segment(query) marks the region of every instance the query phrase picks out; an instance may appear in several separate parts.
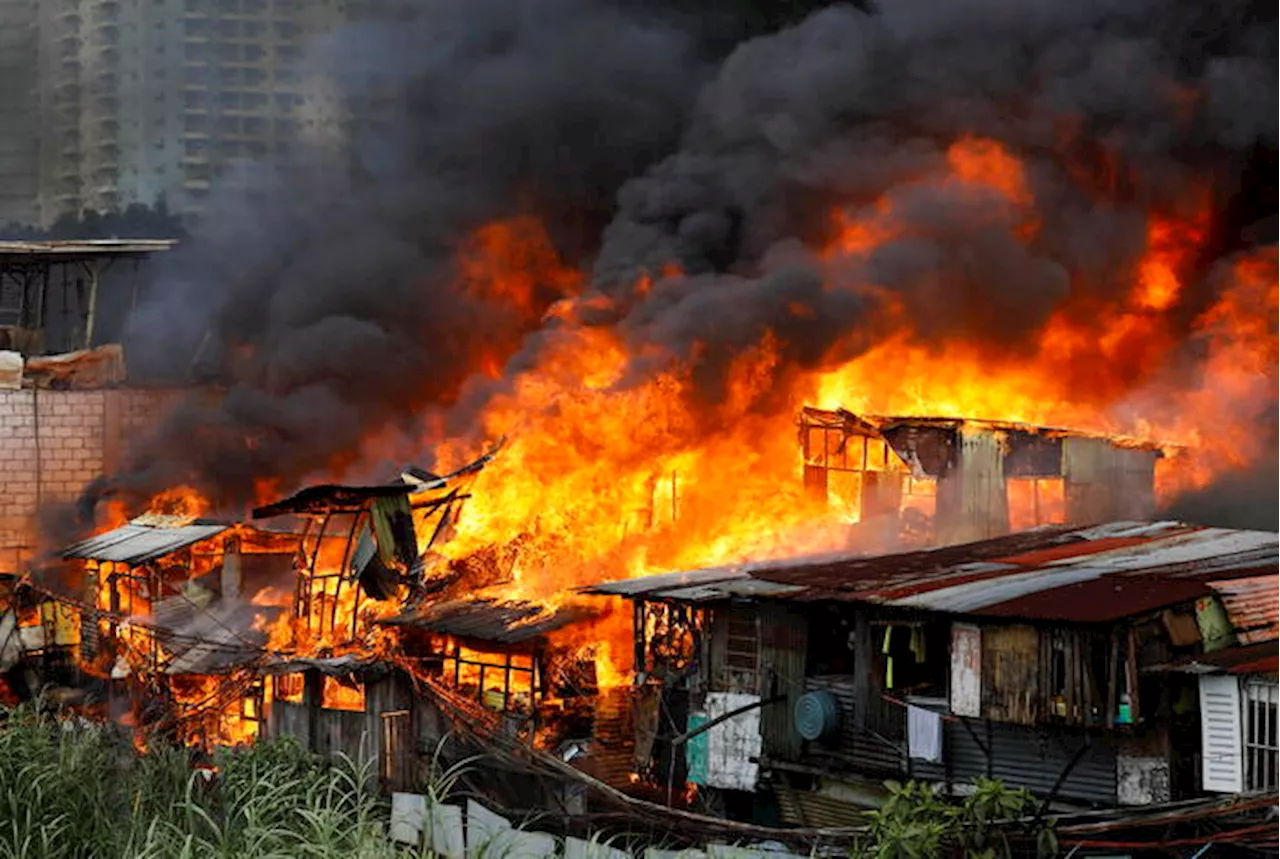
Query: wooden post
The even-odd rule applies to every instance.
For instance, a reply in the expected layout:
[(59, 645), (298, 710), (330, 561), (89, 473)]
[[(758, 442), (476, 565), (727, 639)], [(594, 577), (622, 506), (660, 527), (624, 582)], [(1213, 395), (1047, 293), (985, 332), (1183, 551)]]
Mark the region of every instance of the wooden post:
[(307, 713), (307, 740), (306, 747), (313, 752), (320, 752), (318, 739), (319, 729), (319, 714), (323, 701), (323, 676), (317, 669), (308, 669), (304, 674), (303, 702)]
[(854, 610), (854, 696), (855, 700), (854, 713), (854, 727), (861, 731), (867, 727), (867, 715), (873, 692), (871, 677), (873, 670), (874, 659), (871, 627), (864, 609), (859, 608)]
[(645, 656), (646, 649), (645, 644), (645, 602), (641, 599), (636, 599), (634, 603), (633, 619), (634, 663), (633, 670), (637, 673), (647, 670)]
[(89, 278), (89, 287), (88, 306), (86, 311), (83, 349), (92, 349), (92, 344), (96, 319), (96, 308), (100, 276), (98, 266), (86, 263), (85, 268)]
[(1139, 717), (1139, 694), (1138, 669), (1136, 655), (1136, 632), (1132, 626), (1127, 630), (1126, 653), (1126, 669), (1125, 686), (1130, 698), (1130, 718), (1132, 723), (1137, 724)]
[(1104, 726), (1109, 729), (1113, 727), (1116, 713), (1117, 697), (1117, 666), (1119, 646), (1119, 637), (1117, 632), (1113, 630), (1110, 637), (1108, 669), (1107, 674), (1107, 709), (1104, 715)]

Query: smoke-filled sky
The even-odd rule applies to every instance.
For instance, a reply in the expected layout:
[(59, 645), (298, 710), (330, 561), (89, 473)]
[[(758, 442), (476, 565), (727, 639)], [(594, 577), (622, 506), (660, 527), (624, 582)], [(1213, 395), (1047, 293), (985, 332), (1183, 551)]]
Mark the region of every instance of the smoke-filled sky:
[[(832, 5), (775, 32), (768, 16), (744, 17), (730, 6), (701, 15), (595, 0), (451, 0), (427, 3), (415, 25), (367, 23), (329, 36), (311, 58), (345, 99), (390, 98), (395, 107), (381, 131), (357, 136), (343, 155), (303, 146), (291, 163), (259, 166), (252, 195), (223, 190), (190, 243), (159, 264), (155, 287), (135, 315), (127, 349), (135, 375), (186, 374), (197, 344), (209, 332), (230, 388), (222, 402), (193, 401), (177, 411), (127, 468), (92, 489), (146, 495), (186, 481), (228, 504), (251, 499), (260, 478), (289, 492), (300, 480), (356, 460), (362, 438), (388, 433), (430, 438), (428, 426), (461, 433), (571, 326), (607, 328), (627, 346), (625, 387), (673, 365), (686, 368), (698, 406), (713, 416), (735, 358), (770, 336), (777, 344), (776, 391), (790, 375), (824, 368), (877, 342), (891, 305), (907, 308), (913, 335), (925, 343), (959, 337), (980, 340), (1002, 358), (1018, 354), (1065, 301), (1115, 297), (1148, 239), (1148, 217), (1207, 200), (1214, 217), (1178, 307), (1183, 334), (1214, 300), (1214, 271), (1276, 239), (1277, 49), (1274, 7), (1238, 2), (1211, 4), (1157, 0), (896, 0), (872, 6)], [(478, 227), (522, 215), (537, 219), (579, 281), (549, 277), (518, 303), (463, 287), (458, 256)], [(970, 136), (996, 141), (1020, 160), (1036, 216), (1035, 239), (1025, 240), (1026, 214), (1000, 195), (984, 198), (923, 178), (946, 172), (952, 144)], [(1232, 478), (1186, 502), (1188, 514), (1223, 523), (1275, 522), (1276, 482)], [(831, 242), (834, 207), (865, 223), (888, 211), (898, 227), (867, 253), (833, 259), (821, 252)], [(1275, 433), (1274, 383), (1270, 401), (1252, 405), (1261, 431)], [(583, 291), (571, 316), (544, 313), (560, 299)], [(875, 291), (829, 288), (842, 283), (875, 285)]]

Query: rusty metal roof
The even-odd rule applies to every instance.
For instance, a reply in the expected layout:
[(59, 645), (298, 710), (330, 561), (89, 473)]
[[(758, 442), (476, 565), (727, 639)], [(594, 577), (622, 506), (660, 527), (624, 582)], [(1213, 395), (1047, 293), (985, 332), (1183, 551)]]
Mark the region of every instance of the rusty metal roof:
[[(591, 586), (587, 592), (653, 600), (698, 602), (739, 596), (801, 601), (851, 601), (954, 614), (1081, 622), (1106, 622), (1190, 601), (1209, 593), (1209, 581), (1260, 577), (1276, 583), (1278, 550), (1276, 533), (1196, 527), (1176, 522), (1122, 522), (1088, 528), (1050, 527), (968, 544), (914, 552), (871, 557), (850, 553), (766, 561)], [(787, 586), (791, 590), (749, 594), (745, 579)]]
[(519, 644), (598, 614), (597, 609), (579, 604), (551, 607), (524, 601), (499, 601), (491, 599), (454, 600), (433, 604), (383, 620), (383, 624), (405, 626), (467, 638), (503, 644)]
[(187, 524), (175, 526), (142, 524), (138, 519), (123, 526), (78, 542), (60, 550), (59, 555), (64, 558), (76, 558), (127, 563), (134, 565), (161, 557), (222, 533), (230, 528), (230, 524), (196, 520)]
[(1210, 586), (1220, 599), (1234, 628), (1238, 642), (1244, 644), (1273, 641), (1280, 637), (1280, 591), (1277, 587), (1277, 577), (1274, 571), (1269, 575), (1212, 582)]

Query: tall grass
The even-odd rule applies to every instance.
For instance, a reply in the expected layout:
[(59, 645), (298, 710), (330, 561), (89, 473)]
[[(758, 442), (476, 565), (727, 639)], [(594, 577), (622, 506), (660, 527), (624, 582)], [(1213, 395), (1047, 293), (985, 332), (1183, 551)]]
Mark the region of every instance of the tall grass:
[(345, 759), (325, 764), (288, 739), (268, 741), (219, 755), (217, 776), (210, 780), (192, 769), (186, 749), (162, 748), (138, 755), (127, 740), (111, 728), (44, 717), (23, 708), (0, 713), (0, 859), (226, 859), (246, 857), (328, 859), (389, 859), (417, 855), (391, 843), (384, 833), (388, 810), (370, 786), (369, 770)]

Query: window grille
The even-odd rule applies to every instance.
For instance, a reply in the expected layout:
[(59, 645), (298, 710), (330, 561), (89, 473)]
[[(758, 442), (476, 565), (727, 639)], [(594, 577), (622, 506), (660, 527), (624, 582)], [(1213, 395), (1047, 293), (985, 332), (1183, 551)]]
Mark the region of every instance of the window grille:
[(1250, 681), (1245, 684), (1244, 707), (1244, 744), (1245, 786), (1247, 790), (1274, 790), (1277, 786), (1277, 760), (1280, 749), (1277, 736), (1277, 712), (1280, 701), (1280, 685), (1274, 682)]

